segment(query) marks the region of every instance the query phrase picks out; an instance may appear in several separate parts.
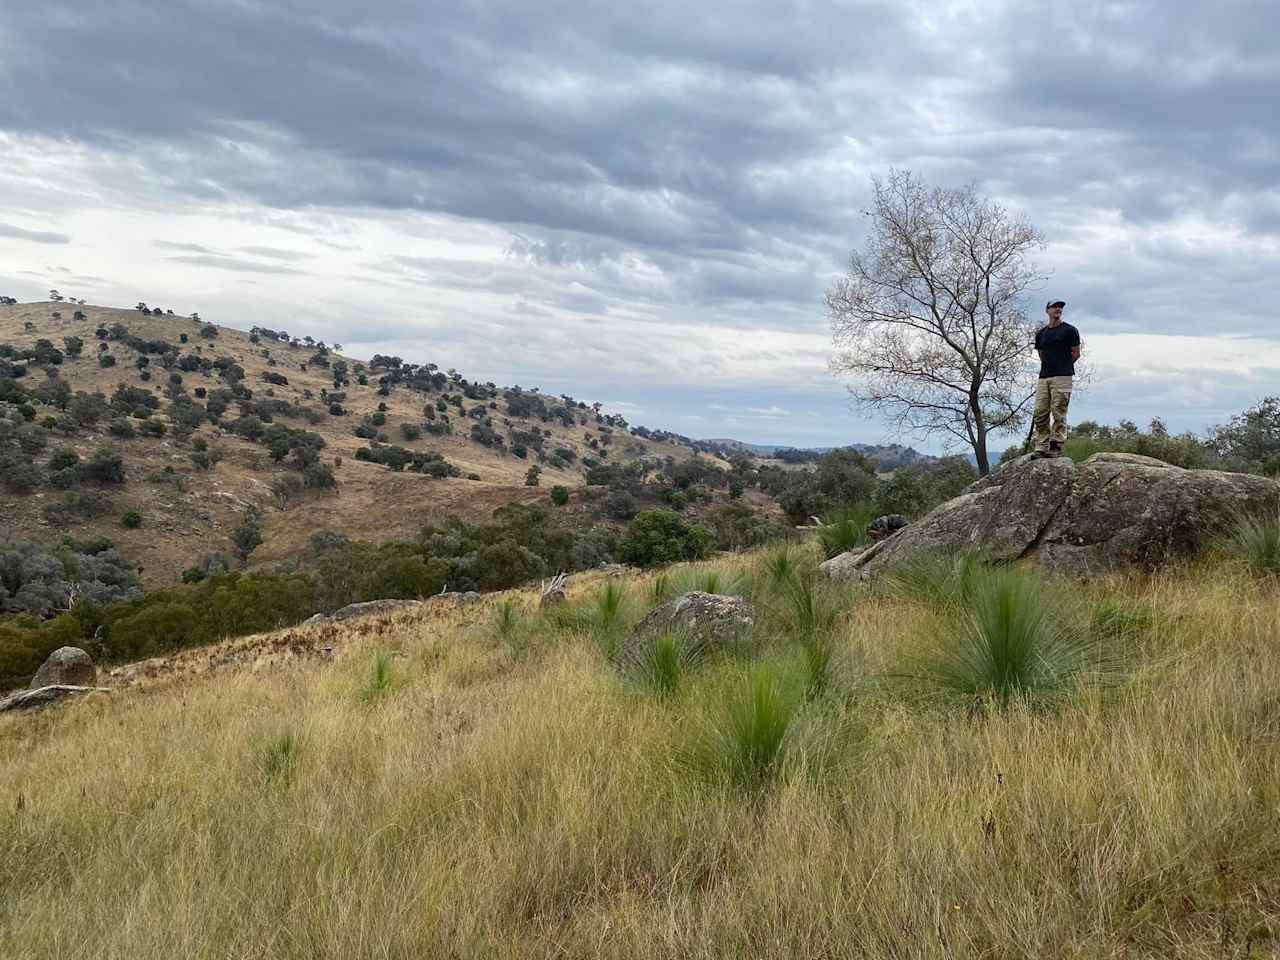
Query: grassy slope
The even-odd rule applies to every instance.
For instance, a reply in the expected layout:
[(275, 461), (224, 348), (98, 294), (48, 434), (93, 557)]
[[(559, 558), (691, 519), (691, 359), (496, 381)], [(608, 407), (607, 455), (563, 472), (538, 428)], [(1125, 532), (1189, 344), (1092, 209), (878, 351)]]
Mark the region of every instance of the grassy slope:
[[(323, 525), (374, 541), (414, 535), (423, 523), (452, 513), (474, 522), (488, 521), (494, 508), (505, 503), (544, 500), (551, 485), (580, 486), (581, 473), (544, 467), (539, 489), (523, 486), (530, 462), (494, 452), (468, 439), (471, 420), (459, 419), (451, 408), (456, 435), (405, 442), (398, 433), (401, 422), (422, 422), (422, 407), (431, 396), (397, 388), (388, 399), (386, 432), (390, 441), (410, 449), (439, 451), (465, 473), (478, 473), (481, 482), (460, 479), (434, 480), (354, 460), (355, 449), (368, 443), (351, 433), (362, 416), (377, 409), (376, 376), (363, 388), (353, 378), (345, 405), (351, 414), (312, 426), (301, 420), (283, 422), (321, 434), (326, 439), (325, 462), (342, 455), (338, 496), (313, 496), (283, 514), (272, 506), (270, 484), (285, 468), (274, 465), (263, 448), (205, 425), (198, 433), (224, 449), (226, 459), (207, 474), (192, 473), (187, 493), (144, 483), (145, 476), (170, 463), (178, 472), (190, 471), (189, 448), (178, 447), (170, 438), (116, 441), (107, 434), (105, 422), (69, 442), (83, 454), (111, 441), (125, 454), (129, 483), (116, 497), (114, 515), (75, 525), (75, 536), (107, 535), (141, 565), (147, 586), (167, 585), (198, 557), (217, 548), (230, 552), (229, 534), (248, 504), (258, 504), (266, 512), (265, 543), (253, 557), (256, 564), (295, 555), (312, 531)], [(169, 373), (156, 366), (149, 385), (138, 380), (133, 351), (112, 342), (118, 365), (104, 370), (97, 365), (94, 329), (121, 321), (137, 336), (177, 343), (179, 332), (190, 335), (183, 353), (201, 348), (205, 357), (232, 356), (246, 371), (246, 385), (260, 397), (268, 386), (259, 376), (270, 368), (289, 378), (287, 387), (273, 387), (276, 397), (323, 408), (318, 399), (302, 402), (302, 391), (333, 387), (327, 371), (311, 366), (304, 373), (297, 368), (315, 351), (270, 343), (250, 344), (247, 332), (221, 326), (218, 338), (208, 342), (197, 335), (202, 324), (180, 317), (142, 315), (139, 311), (59, 303), (27, 303), (0, 307), (0, 341), (25, 347), (44, 337), (60, 348), (64, 336), (77, 335), (85, 341), (84, 357), (65, 361), (60, 372), (74, 390), (101, 391), (109, 397), (118, 384), (148, 387), (161, 396)], [(26, 536), (42, 540), (54, 534), (41, 518), (41, 508), (59, 493), (45, 489), (23, 497), (0, 489), (0, 511), (9, 527)], [(639, 455), (685, 459), (694, 454), (688, 448), (645, 440), (616, 431), (609, 462), (625, 462)], [(584, 434), (598, 432), (594, 422), (572, 428), (515, 419), (517, 429), (549, 429), (548, 449), (563, 445), (590, 455)], [(119, 516), (130, 509), (142, 513), (145, 525), (132, 531), (119, 527)], [(218, 379), (184, 373), (186, 388), (222, 386)], [(269, 368), (260, 352), (268, 347), (279, 366)], [(493, 418), (501, 433), (502, 400)], [(71, 319), (77, 309), (87, 314), (84, 322)], [(24, 332), (25, 321), (34, 322), (36, 331)]]
[[(589, 638), (533, 624), (524, 645), (500, 643), (489, 626), (496, 601), (461, 610), (427, 606), (414, 613), (334, 628), (337, 661), (321, 666), (236, 671), (89, 700), (34, 717), (0, 717), (0, 957), (167, 957), (931, 957), (1270, 956), (1280, 929), (1280, 722), (1278, 718), (1280, 608), (1272, 589), (1208, 565), (1154, 579), (1118, 580), (1089, 589), (1092, 597), (1149, 605), (1155, 619), (1129, 642), (1135, 666), (1126, 685), (1105, 695), (1081, 693), (1057, 712), (968, 717), (962, 711), (917, 705), (858, 684), (954, 626), (917, 601), (843, 594), (848, 613), (838, 634), (839, 679), (821, 707), (835, 718), (842, 763), (824, 780), (791, 775), (758, 797), (695, 783), (671, 762), (718, 692), (712, 670), (667, 702), (621, 684)], [(395, 652), (393, 690), (370, 703), (360, 695), (376, 652)], [(599, 578), (576, 578), (576, 595), (599, 591)], [(648, 587), (632, 580), (633, 618)], [(527, 610), (535, 597), (511, 594)], [(730, 574), (750, 559), (720, 565)]]

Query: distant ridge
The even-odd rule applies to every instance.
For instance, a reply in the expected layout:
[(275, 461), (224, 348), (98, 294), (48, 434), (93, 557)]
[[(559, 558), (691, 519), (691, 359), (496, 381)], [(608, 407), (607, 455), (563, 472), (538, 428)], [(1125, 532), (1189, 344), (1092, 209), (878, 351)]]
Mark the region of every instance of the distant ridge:
[(782, 444), (757, 444), (730, 438), (712, 438), (693, 441), (698, 449), (724, 456), (745, 454), (762, 458), (776, 458), (782, 451), (783, 459), (793, 462), (803, 462), (836, 449), (852, 449), (877, 462), (882, 470), (891, 470), (912, 464), (933, 462), (942, 458), (918, 452), (914, 448), (897, 444), (877, 445), (873, 444), (851, 443), (838, 446), (810, 447), (798, 447)]

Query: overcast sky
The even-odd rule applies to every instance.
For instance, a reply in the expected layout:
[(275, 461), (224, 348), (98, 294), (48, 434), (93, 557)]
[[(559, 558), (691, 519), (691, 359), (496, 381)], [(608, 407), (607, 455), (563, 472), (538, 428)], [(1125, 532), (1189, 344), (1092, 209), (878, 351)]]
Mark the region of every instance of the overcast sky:
[(863, 240), (870, 177), (902, 166), (941, 186), (970, 182), (1031, 219), (1052, 241), (1036, 259), (1051, 278), (1027, 306), (1039, 315), (1048, 296), (1068, 300), (1067, 318), (1081, 328), (1094, 379), (1073, 401), (1073, 419), (1165, 418), (1171, 428), (1201, 430), (1280, 388), (1280, 109), (1280, 3), (1258, 2), (747, 2), (655, 3), (350, 0), (0, 0), (0, 292), (30, 301), (54, 288), (95, 303), (130, 306), (139, 299), (237, 327), (274, 326), (342, 343), (353, 356), (390, 352), (502, 384), (521, 383), (601, 402), (635, 422), (701, 436), (813, 445), (898, 440), (885, 425), (849, 409), (844, 387), (826, 371), (832, 348), (822, 295)]

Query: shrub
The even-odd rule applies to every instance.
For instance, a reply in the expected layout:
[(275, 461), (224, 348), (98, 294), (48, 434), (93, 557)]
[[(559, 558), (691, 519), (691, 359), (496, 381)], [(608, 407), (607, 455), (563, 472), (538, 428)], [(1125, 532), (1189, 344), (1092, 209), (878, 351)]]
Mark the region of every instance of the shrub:
[(99, 447), (91, 457), (80, 465), (80, 472), (83, 479), (101, 484), (123, 484), (126, 479), (123, 459), (120, 453), (112, 447)]
[(99, 363), (100, 367), (105, 368), (115, 367), (116, 363), (116, 359), (111, 353), (103, 353), (99, 355)]
[(58, 471), (77, 466), (80, 461), (80, 457), (77, 451), (68, 447), (63, 447), (55, 451), (50, 457), (48, 463), (49, 470)]
[(690, 524), (673, 511), (653, 510), (640, 513), (630, 523), (619, 546), (624, 562), (640, 566), (651, 566), (665, 563), (701, 559), (708, 555), (712, 541), (711, 533), (705, 527)]
[(26, 686), (42, 663), (52, 651), (71, 639), (59, 637), (51, 628), (21, 627), (14, 624), (0, 623), (0, 690)]
[[(336, 480), (333, 468), (329, 465), (316, 461), (305, 465), (302, 470), (302, 477), (304, 485), (307, 489), (332, 489), (336, 487)], [(335, 463), (340, 464), (342, 458), (336, 458)]]
[(621, 490), (612, 490), (606, 497), (604, 505), (604, 513), (611, 519), (625, 521), (632, 519), (637, 514), (637, 505), (635, 499), (628, 492)]
[(136, 511), (128, 511), (121, 516), (121, 525), (126, 528), (131, 529), (135, 529), (141, 526), (142, 522), (142, 515)]
[(287, 509), (302, 493), (305, 488), (303, 479), (295, 473), (288, 473), (276, 478), (273, 482), (271, 488), (273, 496), (281, 510)]
[(405, 441), (415, 441), (421, 438), (422, 432), (420, 427), (416, 424), (405, 422), (400, 425), (400, 430), (402, 437)]
[(131, 421), (126, 418), (121, 417), (113, 420), (108, 427), (108, 432), (113, 436), (120, 439), (132, 439), (137, 435)]
[(241, 522), (231, 533), (231, 538), (237, 554), (242, 563), (247, 562), (249, 556), (263, 541), (260, 518), (256, 512), (251, 510), (246, 513)]
[(152, 602), (135, 612), (110, 623), (110, 647), (113, 654), (121, 658), (140, 658), (155, 655), (171, 649), (190, 645), (195, 634), (198, 618), (194, 608), (181, 602)]
[(570, 497), (569, 490), (565, 487), (561, 485), (556, 485), (551, 488), (550, 495), (551, 502), (557, 506), (565, 506), (569, 501)]
[(34, 490), (44, 482), (44, 472), (35, 463), (27, 462), (14, 462), (7, 465), (0, 465), (0, 477), (6, 488), (15, 493), (22, 494), (28, 493)]
[(539, 486), (540, 480), (541, 468), (536, 464), (531, 465), (526, 473), (525, 482), (525, 486)]

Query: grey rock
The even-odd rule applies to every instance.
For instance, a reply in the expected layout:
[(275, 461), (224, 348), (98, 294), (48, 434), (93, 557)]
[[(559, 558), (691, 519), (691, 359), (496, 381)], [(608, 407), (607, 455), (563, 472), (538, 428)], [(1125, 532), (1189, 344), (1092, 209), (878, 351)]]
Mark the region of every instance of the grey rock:
[(728, 649), (748, 643), (755, 620), (754, 610), (750, 602), (738, 597), (694, 591), (684, 594), (653, 610), (641, 620), (623, 642), (619, 659), (624, 663), (640, 662), (650, 645), (665, 631), (679, 631), (687, 636), (692, 646), (707, 652), (717, 649)]
[(1186, 470), (1148, 457), (1119, 453), (1098, 453), (1078, 465), (1067, 458), (1020, 457), (969, 486), (961, 495), (939, 506), (924, 517), (867, 550), (844, 554), (822, 564), (823, 571), (831, 577), (869, 579), (890, 568), (925, 554), (975, 548), (993, 562), (1031, 559), (1047, 568), (1073, 576), (1091, 576), (1134, 565), (1149, 570), (1198, 552), (1218, 533), (1227, 528), (1237, 512), (1274, 509), (1280, 498), (1280, 483), (1262, 477), (1211, 470)]
[(96, 683), (97, 673), (93, 660), (84, 650), (71, 646), (63, 646), (53, 651), (46, 659), (36, 672), (30, 686), (32, 690), (53, 685), (85, 686), (90, 687)]
[(318, 613), (307, 619), (303, 624), (315, 624), (327, 622), (340, 622), (364, 616), (386, 614), (419, 605), (419, 601), (403, 599), (382, 599), (351, 604), (340, 609), (329, 615)]
[(0, 699), (0, 713), (13, 710), (22, 710), (40, 708), (67, 699), (94, 692), (110, 692), (107, 688), (84, 685), (50, 684), (39, 688), (20, 691), (6, 698)]

